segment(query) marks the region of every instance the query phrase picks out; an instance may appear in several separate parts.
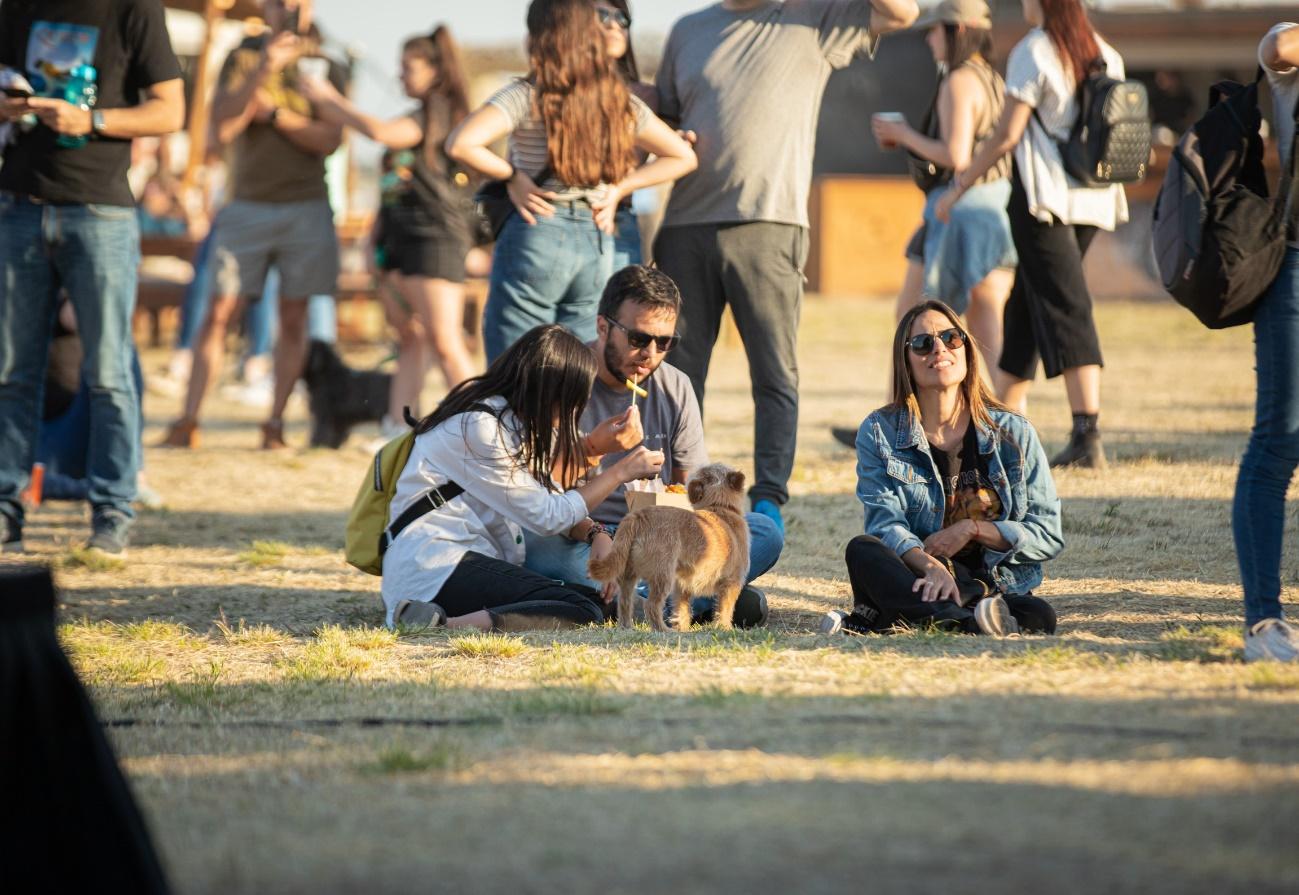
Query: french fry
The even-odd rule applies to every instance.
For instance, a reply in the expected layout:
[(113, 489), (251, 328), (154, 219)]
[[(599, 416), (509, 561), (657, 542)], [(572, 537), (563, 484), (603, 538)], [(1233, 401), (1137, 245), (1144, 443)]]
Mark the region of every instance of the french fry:
[(624, 383), (626, 388), (633, 393), (632, 403), (631, 407), (635, 407), (636, 397), (639, 396), (643, 398), (648, 397), (648, 392), (631, 379), (627, 378)]

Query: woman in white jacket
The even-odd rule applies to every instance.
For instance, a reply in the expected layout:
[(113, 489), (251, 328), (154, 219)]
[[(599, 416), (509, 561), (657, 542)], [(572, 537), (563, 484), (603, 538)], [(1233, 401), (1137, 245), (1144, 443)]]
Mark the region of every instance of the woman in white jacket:
[[(597, 367), (591, 350), (561, 326), (548, 324), (529, 331), (479, 376), (462, 383), (419, 425), (413, 451), (400, 477), (391, 508), (390, 527), (415, 506), (430, 508), (396, 533), (384, 557), (382, 591), (389, 625), (469, 627), (480, 630), (554, 629), (604, 621), (602, 601), (596, 590), (547, 578), (524, 568), (524, 528), (543, 537), (562, 533), (591, 544), (593, 557), (607, 553), (613, 544), (607, 532), (587, 515), (622, 483), (657, 474), (664, 454), (644, 448), (638, 414), (633, 410), (604, 422), (590, 434), (580, 433), (578, 422), (589, 398)], [(577, 484), (604, 453), (632, 449), (618, 464)]]

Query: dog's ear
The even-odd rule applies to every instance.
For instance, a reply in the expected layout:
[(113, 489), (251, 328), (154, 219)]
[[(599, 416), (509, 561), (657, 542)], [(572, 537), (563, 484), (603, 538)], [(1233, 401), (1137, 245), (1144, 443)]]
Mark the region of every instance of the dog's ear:
[(687, 494), (689, 501), (693, 504), (697, 504), (703, 499), (705, 491), (705, 487), (702, 482), (695, 480), (688, 483)]
[(736, 470), (731, 470), (726, 475), (726, 484), (729, 489), (738, 492), (742, 492), (745, 484), (745, 476), (743, 472)]

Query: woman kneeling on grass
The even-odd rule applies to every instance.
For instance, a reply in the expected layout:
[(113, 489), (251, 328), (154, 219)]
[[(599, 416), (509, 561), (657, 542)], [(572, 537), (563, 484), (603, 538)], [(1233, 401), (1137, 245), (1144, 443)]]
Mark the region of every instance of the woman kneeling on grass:
[(596, 590), (552, 580), (524, 568), (523, 526), (542, 537), (561, 533), (592, 544), (592, 555), (607, 553), (613, 543), (588, 514), (626, 481), (657, 475), (664, 456), (641, 445), (616, 464), (572, 490), (566, 490), (588, 467), (591, 457), (628, 447), (618, 442), (622, 434), (638, 427), (624, 418), (613, 418), (585, 437), (577, 428), (596, 374), (596, 359), (588, 347), (558, 324), (531, 329), (482, 374), (461, 384), (419, 425), (412, 453), (397, 483), (389, 524), (436, 488), (446, 502), (401, 530), (384, 555), (382, 590), (389, 625), (465, 627), (480, 630), (554, 629), (604, 621), (601, 599)]
[(1057, 616), (1050, 605), (1030, 592), (1044, 580), (1040, 564), (1055, 557), (1063, 547), (1059, 501), (1044, 452), (1032, 424), (993, 400), (981, 374), (979, 356), (953, 310), (938, 301), (926, 301), (904, 315), (894, 339), (894, 402), (870, 414), (857, 433), (858, 496), (865, 506), (865, 533), (848, 544), (846, 558), (854, 599), (853, 612), (828, 612), (821, 629), (825, 633), (885, 632), (900, 623), (929, 624), (955, 631), (1003, 636), (1021, 632), (1054, 634)]

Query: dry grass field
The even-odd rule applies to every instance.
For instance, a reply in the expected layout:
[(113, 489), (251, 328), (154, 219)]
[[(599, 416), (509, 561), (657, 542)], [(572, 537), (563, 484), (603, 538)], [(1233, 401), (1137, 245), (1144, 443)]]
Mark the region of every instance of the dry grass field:
[[(86, 536), (83, 508), (47, 505), (31, 520), (28, 545), (60, 568), (62, 638), (95, 698), (180, 893), (596, 892), (1294, 892), (1299, 888), (1299, 669), (1241, 663), (1240, 604), (1229, 522), (1235, 466), (1253, 415), (1252, 351), (1248, 329), (1212, 335), (1171, 305), (1110, 304), (1099, 312), (1108, 359), (1103, 424), (1114, 465), (1107, 473), (1060, 473), (1068, 551), (1050, 566), (1043, 590), (1061, 613), (1060, 635), (1004, 641), (931, 634), (833, 640), (814, 634), (819, 614), (848, 601), (841, 549), (862, 527), (852, 457), (828, 437), (831, 423), (855, 423), (881, 401), (891, 310), (883, 303), (809, 300), (804, 316), (802, 429), (784, 557), (763, 585), (774, 608), (769, 628), (754, 632), (672, 634), (596, 629), (558, 636), (397, 636), (382, 629), (377, 580), (352, 571), (341, 560), (343, 516), (369, 459), (358, 438), (340, 452), (257, 453), (254, 410), (215, 402), (200, 452), (148, 451), (147, 467), (168, 508), (142, 514), (127, 562), (97, 562), (72, 549)], [(706, 417), (713, 456), (750, 470), (752, 413), (742, 352), (726, 347), (715, 360)], [(1049, 451), (1063, 443), (1068, 416), (1060, 383), (1040, 384), (1031, 407)], [(148, 399), (149, 439), (154, 441), (176, 402)], [(1282, 572), (1293, 605), (1299, 568), (1292, 548)], [(300, 410), (290, 440), (306, 439)]]

